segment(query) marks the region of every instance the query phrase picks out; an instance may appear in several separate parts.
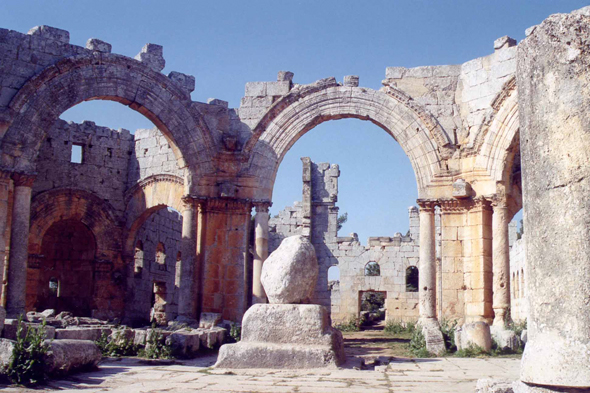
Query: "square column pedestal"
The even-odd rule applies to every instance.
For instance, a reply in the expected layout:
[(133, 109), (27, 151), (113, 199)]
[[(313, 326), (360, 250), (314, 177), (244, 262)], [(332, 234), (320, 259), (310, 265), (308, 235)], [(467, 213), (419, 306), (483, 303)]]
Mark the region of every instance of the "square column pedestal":
[(287, 304), (254, 304), (244, 315), (242, 326), (242, 337), (240, 343), (223, 345), (220, 349), (216, 368), (252, 368), (295, 369), (329, 367), (336, 367), (345, 362), (342, 334), (336, 329), (332, 328), (328, 312), (323, 306), (315, 305)]

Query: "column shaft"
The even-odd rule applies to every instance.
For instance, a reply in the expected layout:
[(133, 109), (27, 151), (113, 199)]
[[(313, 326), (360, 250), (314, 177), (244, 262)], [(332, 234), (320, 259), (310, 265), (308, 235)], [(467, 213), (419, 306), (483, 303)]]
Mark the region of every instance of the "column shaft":
[(263, 264), (268, 256), (269, 223), (269, 215), (268, 213), (269, 205), (267, 204), (256, 205), (256, 213), (254, 218), (255, 232), (255, 247), (253, 261), (253, 275), (252, 298), (252, 303), (266, 303), (267, 301), (265, 292), (261, 282), (261, 273)]
[(509, 251), (508, 210), (505, 202), (494, 202), (493, 207), (492, 224), (493, 228), (493, 307), (495, 315), (493, 325), (501, 329), (506, 328), (509, 321), (510, 293), (510, 282), (509, 278), (510, 270)]
[(8, 269), (7, 306), (7, 316), (15, 317), (25, 312), (26, 292), (26, 271), (28, 255), (28, 246), (32, 185), (35, 178), (31, 176), (18, 174), (13, 176), (14, 184), (14, 199), (12, 215), (9, 263)]
[(420, 319), (436, 319), (436, 290), (435, 237), (434, 206), (428, 205), (420, 208), (420, 259), (419, 264), (420, 268), (419, 273), (419, 307)]
[[(2, 293), (4, 285), (4, 274), (6, 255), (6, 246), (9, 242), (9, 239), (7, 235), (8, 213), (8, 203), (9, 193), (10, 177), (9, 172), (0, 171), (0, 299), (3, 299)], [(2, 303), (0, 301), (0, 307), (2, 307)]]
[(196, 288), (198, 288), (195, 272), (198, 270), (195, 268), (196, 254), (196, 231), (195, 208), (193, 198), (186, 197), (182, 199), (184, 203), (182, 214), (183, 219), (182, 224), (181, 259), (181, 270), (179, 300), (179, 315), (185, 317), (196, 319), (196, 305), (197, 299)]

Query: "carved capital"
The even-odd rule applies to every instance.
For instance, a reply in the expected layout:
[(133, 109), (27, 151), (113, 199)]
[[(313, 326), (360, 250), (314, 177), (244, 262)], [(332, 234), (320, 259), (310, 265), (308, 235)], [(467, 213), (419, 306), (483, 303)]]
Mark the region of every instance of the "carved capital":
[(492, 210), (490, 198), (483, 196), (478, 196), (473, 198), (473, 208), (478, 208), (484, 210)]
[(506, 198), (505, 195), (497, 194), (495, 194), (488, 198), (493, 209), (493, 210), (504, 209), (508, 209), (508, 203)]
[(269, 213), (269, 209), (272, 205), (272, 202), (268, 201), (253, 201), (252, 203), (255, 208), (256, 213)]
[(11, 171), (0, 169), (0, 182), (5, 183), (9, 182), (9, 181), (11, 178), (13, 173)]
[(17, 173), (13, 173), (12, 175), (12, 179), (14, 182), (15, 187), (32, 187), (36, 176), (31, 174)]
[(434, 210), (437, 205), (439, 205), (439, 201), (435, 199), (419, 199), (418, 198), (417, 203), (421, 212), (429, 212), (434, 213)]

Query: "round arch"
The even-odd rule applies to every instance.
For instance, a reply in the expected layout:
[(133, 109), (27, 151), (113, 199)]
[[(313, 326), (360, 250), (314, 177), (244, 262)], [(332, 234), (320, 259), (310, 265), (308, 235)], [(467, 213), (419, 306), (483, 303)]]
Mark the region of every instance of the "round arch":
[(326, 121), (347, 118), (354, 118), (371, 121), (391, 135), (401, 146), (409, 158), (415, 173), (420, 198), (428, 197), (428, 186), (434, 176), (443, 170), (444, 160), (451, 157), (454, 148), (449, 137), (439, 124), (436, 119), (405, 93), (392, 87), (386, 87), (378, 91), (362, 87), (341, 86), (334, 80), (323, 83), (296, 87), (276, 102), (261, 119), (254, 129), (252, 137), (244, 146), (244, 151), (250, 158), (248, 173), (260, 179), (260, 194), (256, 197), (270, 199), (277, 170), (283, 158), (292, 145), (302, 136), (317, 125)]
[(96, 240), (97, 258), (114, 260), (120, 252), (122, 247), (120, 240), (121, 227), (117, 225), (118, 221), (114, 209), (109, 203), (87, 191), (75, 189), (56, 189), (39, 194), (31, 202), (31, 219), (29, 239), (29, 254), (40, 254), (42, 239), (49, 228), (56, 222), (66, 220), (78, 220), (92, 232)]
[(182, 178), (172, 175), (153, 175), (139, 182), (128, 191), (126, 199), (126, 214), (127, 230), (124, 252), (124, 256), (133, 256), (135, 245), (135, 239), (137, 232), (150, 215), (156, 211), (166, 207), (170, 207), (180, 212), (183, 205), (182, 198), (184, 194), (184, 182)]
[(2, 154), (0, 165), (16, 171), (30, 172), (35, 170), (35, 159), (46, 131), (50, 128), (62, 113), (81, 102), (91, 100), (110, 100), (126, 105), (142, 114), (156, 125), (169, 142), (178, 160), (179, 167), (191, 166), (197, 170), (211, 153), (214, 145), (210, 134), (201, 114), (192, 103), (189, 94), (165, 75), (154, 71), (139, 61), (120, 55), (95, 52), (63, 59), (48, 67), (32, 78), (21, 88), (9, 104), (9, 110), (12, 120), (0, 145)]

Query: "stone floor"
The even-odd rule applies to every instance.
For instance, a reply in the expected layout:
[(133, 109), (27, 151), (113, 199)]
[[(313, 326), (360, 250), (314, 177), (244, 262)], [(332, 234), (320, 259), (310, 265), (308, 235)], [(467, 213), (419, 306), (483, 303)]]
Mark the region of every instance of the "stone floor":
[(104, 361), (97, 371), (79, 374), (60, 381), (52, 381), (45, 387), (33, 390), (12, 387), (0, 386), (4, 392), (33, 392), (58, 390), (64, 392), (83, 390), (88, 393), (107, 392), (137, 393), (142, 392), (177, 392), (200, 391), (211, 393), (220, 392), (265, 392), (362, 393), (435, 392), (439, 393), (474, 392), (477, 378), (499, 378), (515, 380), (518, 376), (519, 359), (501, 358), (467, 359), (463, 358), (395, 359), (385, 371), (357, 370), (359, 363), (358, 358), (352, 358), (340, 369), (288, 370), (225, 370), (208, 368), (216, 361), (216, 354), (194, 360), (181, 362), (152, 362), (130, 358)]

